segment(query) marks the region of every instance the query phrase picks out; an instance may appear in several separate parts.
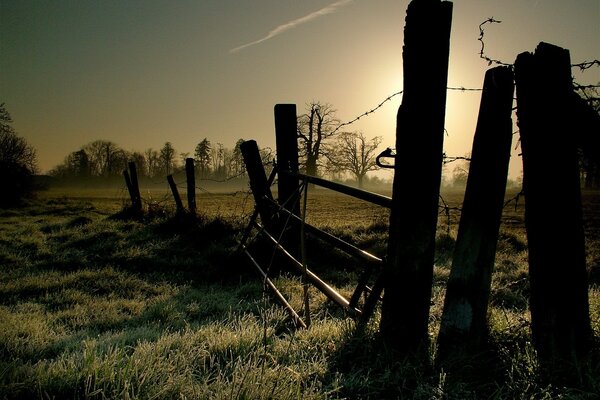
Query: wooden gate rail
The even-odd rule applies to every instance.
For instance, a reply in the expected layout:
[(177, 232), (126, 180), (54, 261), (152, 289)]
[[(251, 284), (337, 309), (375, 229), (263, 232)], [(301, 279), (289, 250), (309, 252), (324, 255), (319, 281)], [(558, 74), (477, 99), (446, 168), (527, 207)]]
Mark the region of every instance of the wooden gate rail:
[(300, 273), (306, 273), (308, 279), (316, 288), (341, 307), (357, 315), (361, 315), (361, 310), (356, 308), (350, 307), (350, 302), (343, 296), (321, 279), (318, 276), (308, 269), (305, 270), (303, 264), (291, 255), (278, 241), (278, 240), (268, 233), (260, 223), (256, 222), (254, 224), (258, 231), (272, 243), (278, 251), (291, 261), (292, 266)]
[[(361, 295), (366, 292), (378, 299), (382, 291), (374, 292), (373, 289), (367, 285), (369, 279), (376, 268), (382, 269), (384, 261), (380, 258), (373, 255), (347, 242), (312, 225), (302, 221), (302, 219), (280, 205), (272, 199), (264, 198), (264, 200), (271, 204), (279, 212), (284, 214), (292, 219), (295, 223), (304, 223), (304, 228), (307, 234), (311, 234), (320, 239), (352, 256), (365, 262), (364, 269), (360, 277), (357, 285), (349, 301), (349, 306), (352, 310), (356, 308)], [(366, 314), (367, 318), (371, 314)]]
[(279, 174), (295, 177), (310, 183), (323, 187), (372, 203), (389, 209), (391, 206), (392, 198), (380, 194), (359, 189), (320, 178), (309, 175), (282, 170)]
[[(382, 259), (343, 240), (308, 223), (304, 222), (305, 229), (308, 233), (312, 234), (326, 242), (341, 249), (349, 255), (356, 257), (372, 265), (383, 266), (383, 261)], [(277, 211), (281, 212), (292, 218), (292, 220), (298, 223), (303, 223), (302, 219), (285, 208), (280, 206), (272, 199), (265, 198), (264, 200), (268, 202), (275, 207), (277, 207)]]
[(300, 327), (305, 328), (307, 327), (305, 323), (292, 307), (270, 279), (269, 278), (266, 273), (252, 256), (243, 244), (242, 248), (245, 254), (249, 259), (263, 278), (264, 283), (271, 289), (277, 298), (280, 302), (287, 310), (294, 321), (296, 327)]

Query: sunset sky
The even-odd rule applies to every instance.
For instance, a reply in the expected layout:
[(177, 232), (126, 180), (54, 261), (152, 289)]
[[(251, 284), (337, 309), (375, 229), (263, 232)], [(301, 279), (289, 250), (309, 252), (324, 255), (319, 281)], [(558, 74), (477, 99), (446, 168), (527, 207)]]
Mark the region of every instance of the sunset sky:
[[(169, 1), (95, 0), (0, 0), (0, 102), (5, 102), (18, 133), (36, 147), (42, 172), (60, 163), (68, 153), (95, 139), (111, 140), (128, 150), (157, 149), (170, 140), (178, 152), (193, 152), (195, 146), (203, 137), (231, 148), (238, 138), (256, 139), (261, 146), (274, 146), (273, 106), (277, 103), (296, 103), (300, 113), (311, 100), (332, 103), (341, 121), (348, 121), (402, 89), (402, 50), (404, 19), (408, 0), (260, 0), (244, 1), (222, 0)], [(452, 87), (480, 88), (488, 64), (479, 58), (478, 25), (491, 16), (503, 23), (485, 26), (486, 54), (511, 64), (519, 52), (532, 51), (541, 40), (570, 49), (573, 63), (600, 58), (600, 0), (503, 0), (455, 0), (454, 7), (448, 84)], [(448, 98), (445, 150), (448, 155), (461, 156), (470, 150), (481, 93), (450, 91)], [(385, 137), (381, 148), (394, 145), (395, 117), (402, 96), (397, 96), (374, 114), (347, 128)], [(597, 84), (600, 80), (600, 67), (583, 73), (572, 70), (580, 84)], [(519, 175), (521, 168), (516, 150), (511, 165), (511, 177)]]

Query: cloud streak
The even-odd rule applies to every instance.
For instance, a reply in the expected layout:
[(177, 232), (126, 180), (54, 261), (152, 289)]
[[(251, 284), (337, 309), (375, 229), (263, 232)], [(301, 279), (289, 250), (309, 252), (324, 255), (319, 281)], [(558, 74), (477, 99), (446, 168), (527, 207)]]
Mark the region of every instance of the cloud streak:
[(229, 50), (230, 55), (252, 46), (259, 44), (290, 30), (315, 19), (329, 14), (333, 14), (343, 7), (354, 1), (355, 0), (338, 0), (316, 11), (278, 26), (272, 30), (265, 36), (257, 40), (242, 45)]

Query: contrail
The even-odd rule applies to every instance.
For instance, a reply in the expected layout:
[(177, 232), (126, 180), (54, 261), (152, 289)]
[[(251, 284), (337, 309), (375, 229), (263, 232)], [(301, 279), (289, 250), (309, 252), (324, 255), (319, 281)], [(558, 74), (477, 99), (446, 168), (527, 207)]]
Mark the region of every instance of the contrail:
[(334, 13), (342, 7), (352, 2), (354, 0), (339, 0), (335, 2), (307, 15), (293, 20), (278, 26), (272, 30), (264, 37), (255, 41), (239, 46), (230, 50), (229, 53), (234, 53), (251, 46), (259, 44), (298, 26), (305, 23), (312, 21), (312, 20), (325, 15)]

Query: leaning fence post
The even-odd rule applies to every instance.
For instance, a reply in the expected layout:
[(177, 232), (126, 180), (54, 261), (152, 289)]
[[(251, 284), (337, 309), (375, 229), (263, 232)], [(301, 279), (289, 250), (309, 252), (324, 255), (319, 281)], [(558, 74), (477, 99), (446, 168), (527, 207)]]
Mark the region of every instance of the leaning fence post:
[[(296, 215), (300, 215), (299, 192), (299, 179), (296, 174), (298, 173), (298, 164), (297, 119), (295, 104), (278, 104), (274, 107), (278, 176), (278, 203)], [(300, 228), (297, 223), (292, 222), (286, 227), (284, 223), (285, 219), (279, 222), (282, 224), (281, 229), (286, 229), (285, 241), (286, 247), (295, 258), (300, 259)]]
[(129, 193), (132, 204), (132, 208), (135, 202), (135, 195), (130, 177), (129, 173), (127, 169), (126, 168), (123, 172), (124, 179)]
[(130, 173), (131, 183), (131, 188), (133, 195), (131, 196), (132, 200), (132, 205), (135, 211), (142, 212), (142, 205), (140, 192), (139, 185), (137, 170), (135, 162), (132, 161), (128, 163)]
[(396, 134), (396, 155), (392, 205), (391, 209), (385, 287), (380, 327), (385, 344), (400, 354), (427, 354), (429, 312), (432, 284), (435, 239), (438, 211), (438, 202), (443, 156), (443, 143), (452, 2), (430, 0), (414, 0), (408, 5), (404, 35), (403, 61), (404, 69), (404, 90), (402, 104), (398, 112)]
[(438, 340), (437, 363), (470, 359), (484, 350), (487, 337), (487, 313), (496, 248), (503, 207), (512, 139), (512, 123), (511, 119), (514, 87), (512, 69), (508, 67), (496, 67), (486, 71), (477, 125), (474, 137), (470, 166), (450, 276), (448, 281), (440, 330)]
[(525, 218), (529, 255), (531, 325), (533, 341), (542, 365), (551, 378), (578, 379), (576, 366), (586, 360), (592, 347), (593, 335), (590, 322), (584, 234), (576, 140), (577, 132), (572, 132), (573, 121), (570, 112), (573, 93), (569, 50), (545, 43), (540, 43), (533, 54), (527, 52), (519, 54), (515, 63), (515, 75), (517, 98), (517, 114), (519, 123), (523, 163), (525, 200)]
[(195, 215), (196, 213), (196, 207), (195, 184), (195, 179), (194, 158), (186, 158), (186, 162), (185, 166), (187, 182), (187, 193), (188, 207), (190, 214)]
[(268, 229), (272, 227), (273, 213), (268, 203), (265, 198), (273, 200), (273, 198), (267, 179), (264, 167), (260, 155), (257, 143), (252, 139), (241, 144), (240, 147), (246, 168), (249, 177), (250, 185), (255, 201), (256, 206), (263, 225)]
[(174, 180), (172, 175), (168, 175), (167, 178), (168, 183), (172, 192), (176, 205), (176, 209), (178, 214), (183, 213), (184, 209), (182, 201), (178, 191), (177, 186)]

